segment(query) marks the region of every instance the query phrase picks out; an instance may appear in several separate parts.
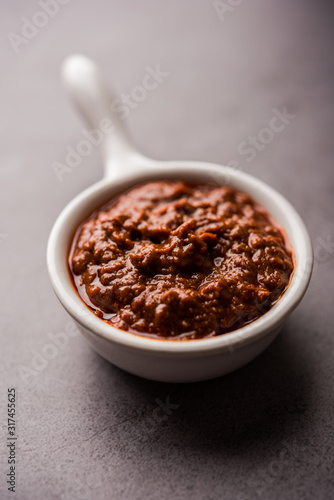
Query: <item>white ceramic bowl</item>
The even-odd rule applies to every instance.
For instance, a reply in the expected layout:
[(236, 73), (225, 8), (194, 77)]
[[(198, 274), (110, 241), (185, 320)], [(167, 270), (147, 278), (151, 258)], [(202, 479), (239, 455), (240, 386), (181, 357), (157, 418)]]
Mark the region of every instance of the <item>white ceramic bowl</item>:
[[(111, 98), (97, 67), (83, 56), (71, 56), (64, 64), (65, 82), (76, 103), (94, 128), (98, 128), (102, 119), (111, 118), (116, 129), (104, 138), (103, 147), (105, 157), (106, 173), (104, 179), (84, 191), (68, 204), (58, 217), (50, 235), (47, 252), (47, 262), (49, 274), (55, 293), (66, 310), (77, 323), (88, 342), (97, 352), (117, 366), (131, 373), (153, 380), (168, 382), (190, 382), (211, 379), (233, 371), (251, 361), (272, 342), (279, 332), (284, 321), (300, 302), (307, 288), (312, 271), (313, 257), (309, 235), (299, 215), (288, 201), (275, 190), (252, 176), (230, 168), (209, 163), (189, 162), (159, 162), (144, 157), (131, 146), (123, 131), (117, 116), (110, 109)], [(91, 313), (79, 297), (72, 284), (67, 267), (67, 255), (71, 239), (79, 223), (94, 210), (123, 190), (137, 183), (153, 179), (184, 179), (229, 185), (248, 194), (268, 211), (285, 230), (294, 252), (296, 268), (288, 288), (278, 302), (265, 314), (253, 322), (233, 332), (212, 338), (188, 341), (158, 340), (140, 336), (114, 328)]]

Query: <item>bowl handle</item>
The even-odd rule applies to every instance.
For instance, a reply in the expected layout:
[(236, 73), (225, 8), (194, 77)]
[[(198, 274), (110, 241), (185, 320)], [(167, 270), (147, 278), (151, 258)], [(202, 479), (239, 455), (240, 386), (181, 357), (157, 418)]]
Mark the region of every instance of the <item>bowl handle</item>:
[(62, 68), (62, 76), (65, 87), (76, 106), (92, 128), (89, 132), (93, 143), (101, 146), (105, 167), (105, 177), (111, 179), (125, 176), (142, 165), (150, 166), (151, 160), (139, 153), (130, 141), (122, 123), (113, 105), (116, 101), (111, 94), (103, 74), (95, 63), (84, 55), (71, 55), (64, 62)]

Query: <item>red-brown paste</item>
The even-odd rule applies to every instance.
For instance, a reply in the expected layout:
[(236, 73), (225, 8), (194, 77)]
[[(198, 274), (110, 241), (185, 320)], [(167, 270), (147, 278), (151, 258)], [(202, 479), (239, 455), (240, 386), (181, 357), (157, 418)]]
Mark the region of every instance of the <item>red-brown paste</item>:
[(220, 335), (242, 327), (267, 312), (286, 290), (293, 272), (293, 257), (283, 233), (267, 212), (247, 195), (232, 188), (187, 183), (182, 181), (158, 181), (136, 186), (115, 198), (97, 210), (78, 227), (69, 253), (69, 266), (75, 286), (82, 299), (98, 316), (119, 329), (163, 339), (196, 339)]

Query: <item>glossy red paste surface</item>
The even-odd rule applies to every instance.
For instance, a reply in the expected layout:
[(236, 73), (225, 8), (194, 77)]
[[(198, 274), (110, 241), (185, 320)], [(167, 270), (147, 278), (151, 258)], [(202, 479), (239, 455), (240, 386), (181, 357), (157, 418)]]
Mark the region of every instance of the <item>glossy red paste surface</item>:
[(73, 240), (69, 257), (69, 265), (75, 286), (82, 299), (98, 316), (117, 328), (157, 338), (197, 339), (223, 334), (239, 328), (264, 314), (281, 296), (288, 286), (294, 267), (292, 253), (281, 230), (264, 209), (258, 205), (247, 195), (231, 188), (187, 183), (180, 181), (159, 181), (136, 186), (115, 198), (97, 210), (79, 226)]

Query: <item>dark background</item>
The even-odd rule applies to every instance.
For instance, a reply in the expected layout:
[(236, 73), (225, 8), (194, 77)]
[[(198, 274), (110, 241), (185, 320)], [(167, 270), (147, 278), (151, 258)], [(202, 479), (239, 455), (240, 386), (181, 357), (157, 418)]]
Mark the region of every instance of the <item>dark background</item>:
[[(263, 0), (224, 2), (230, 8), (219, 16), (211, 1), (197, 0), (87, 1), (71, 0), (15, 52), (8, 33), (22, 34), (23, 16), (30, 20), (41, 8), (37, 1), (1, 2), (1, 77), (0, 140), (1, 168), (0, 273), (1, 281), (1, 459), (0, 498), (13, 498), (6, 485), (7, 462), (6, 431), (7, 387), (17, 387), (17, 499), (240, 499), (330, 499), (334, 497), (333, 442), (334, 363), (333, 312), (334, 215), (333, 210), (333, 11), (329, 3), (303, 0)], [(281, 335), (263, 355), (241, 370), (217, 380), (189, 385), (171, 385), (142, 380), (115, 368), (92, 351), (81, 337), (67, 338), (67, 346), (47, 350), (51, 336), (64, 331), (70, 320), (52, 292), (46, 269), (45, 256), (48, 235), (60, 210), (79, 192), (102, 177), (102, 162), (97, 148), (59, 182), (52, 168), (53, 161), (64, 162), (66, 146), (74, 147), (82, 138), (83, 123), (73, 110), (60, 84), (60, 66), (65, 56), (77, 52), (89, 55), (101, 65), (117, 94), (128, 93), (143, 80), (147, 66), (159, 66), (170, 75), (131, 112), (127, 122), (138, 147), (154, 158), (206, 160), (224, 164), (229, 162), (269, 183), (287, 197), (302, 215), (309, 230), (315, 250), (315, 271), (306, 297), (286, 323)], [(275, 107), (296, 116), (251, 162), (240, 151), (240, 144), (269, 125)], [(168, 413), (162, 409), (167, 397), (174, 406)]]

